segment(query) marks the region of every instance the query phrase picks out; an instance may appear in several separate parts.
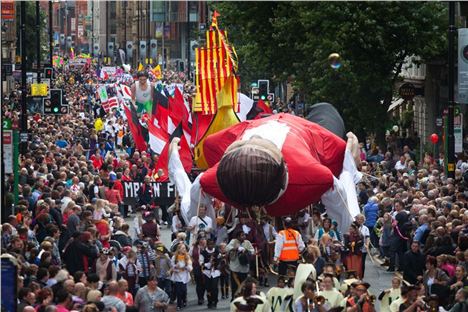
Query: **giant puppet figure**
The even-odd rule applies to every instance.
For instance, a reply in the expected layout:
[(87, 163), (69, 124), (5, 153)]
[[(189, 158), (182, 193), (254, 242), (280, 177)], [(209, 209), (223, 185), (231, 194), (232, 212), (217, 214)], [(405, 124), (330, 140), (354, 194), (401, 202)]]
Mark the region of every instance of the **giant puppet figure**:
[(198, 202), (203, 201), (208, 205), (210, 196), (217, 198), (237, 208), (264, 207), (269, 215), (274, 216), (290, 215), (320, 200), (327, 209), (327, 214), (337, 221), (341, 230), (346, 231), (356, 215), (359, 213), (355, 185), (362, 177), (356, 166), (359, 156), (357, 138), (351, 133), (347, 133), (347, 141), (343, 140), (344, 128), (341, 117), (330, 104), (322, 103), (314, 106), (310, 117), (314, 122), (288, 114), (277, 114), (264, 118), (242, 122), (209, 136), (204, 143), (204, 150), (209, 169), (203, 173), (191, 184), (181, 168), (175, 140), (170, 150), (169, 171), (171, 180), (175, 182), (182, 196), (182, 215), (187, 219), (196, 214)]

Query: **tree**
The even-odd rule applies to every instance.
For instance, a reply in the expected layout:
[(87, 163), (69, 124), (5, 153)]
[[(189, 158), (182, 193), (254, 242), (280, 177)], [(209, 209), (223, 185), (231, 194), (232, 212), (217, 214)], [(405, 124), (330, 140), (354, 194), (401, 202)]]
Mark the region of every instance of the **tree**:
[[(37, 38), (36, 25), (36, 1), (25, 1), (26, 9), (26, 20), (25, 37), (26, 47), (24, 51), (26, 63), (26, 68), (31, 70), (33, 62), (35, 63), (37, 59), (36, 38)], [(44, 42), (48, 42), (47, 33), (44, 31), (46, 26), (46, 16), (45, 12), (41, 8), (40, 13), (39, 26), (41, 49), (41, 59), (44, 59), (44, 56), (49, 50), (48, 44), (45, 45)], [(17, 55), (21, 55), (20, 48), (21, 21), (20, 17), (21, 11), (21, 2), (17, 0), (16, 5), (16, 14), (17, 28), (16, 26), (18, 42), (17, 45), (18, 51)]]
[[(294, 84), (305, 97), (307, 103), (311, 104), (322, 101), (333, 103), (343, 116), (348, 128), (359, 134), (374, 132), (382, 135), (387, 121), (387, 110), (391, 102), (395, 86), (406, 59), (412, 56), (420, 56), (422, 62), (446, 55), (447, 4), (439, 2), (218, 2), (212, 6), (222, 14), (218, 19), (221, 26), (227, 28), (231, 40), (238, 51), (242, 81), (247, 84), (264, 74), (274, 81), (283, 81), (288, 77), (294, 77)], [(328, 55), (333, 52), (340, 53), (343, 65), (337, 70), (332, 69), (328, 62)]]

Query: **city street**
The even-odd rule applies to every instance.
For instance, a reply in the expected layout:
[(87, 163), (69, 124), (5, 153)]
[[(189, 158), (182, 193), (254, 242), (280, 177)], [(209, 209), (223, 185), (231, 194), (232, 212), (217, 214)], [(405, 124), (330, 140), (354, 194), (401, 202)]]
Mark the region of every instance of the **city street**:
[[(376, 265), (370, 260), (370, 257), (367, 257), (366, 266), (366, 271), (364, 280), (369, 282), (371, 284), (370, 291), (372, 294), (379, 295), (381, 291), (391, 287), (391, 279), (394, 274), (386, 272), (384, 271), (386, 270)], [(195, 290), (195, 284), (193, 282), (188, 285), (188, 304), (185, 310), (190, 311), (206, 311), (207, 309), (206, 304), (199, 306), (197, 303), (197, 298)], [(161, 240), (166, 246), (170, 246), (171, 240), (170, 241), (171, 234), (170, 229), (163, 225), (161, 228)], [(217, 311), (229, 311), (230, 303), (229, 299), (220, 300), (217, 307)], [(276, 277), (270, 274), (270, 286), (275, 285), (276, 281)], [(268, 291), (268, 288), (262, 287), (257, 288), (265, 293)], [(377, 311), (379, 311), (380, 302), (377, 299), (376, 303)], [(126, 221), (130, 224), (133, 224), (133, 219), (128, 218)]]
[[(396, 311), (468, 311), (468, 22), (468, 1), (245, 1), (67, 0), (29, 1), (1, 0), (1, 201), (1, 312), (141, 312), (206, 311), (215, 307), (206, 294), (213, 294), (216, 279), (232, 289), (242, 284), (242, 298), (236, 296), (232, 312), (285, 312), (287, 292), (272, 289), (272, 311), (260, 311), (263, 298), (256, 296), (256, 290), (266, 293), (270, 290), (245, 279), (258, 259), (260, 269), (272, 266), (285, 278), (297, 280), (294, 297), (301, 287), (304, 294), (292, 310), (335, 312), (343, 305), (342, 296), (351, 311), (389, 311), (388, 302), (398, 304)], [(160, 207), (172, 207), (170, 216), (180, 241), (190, 232), (193, 254), (178, 240), (171, 261), (157, 254), (165, 250), (154, 243)], [(170, 299), (155, 287), (157, 277), (173, 279), (161, 288), (173, 287), (179, 306), (165, 307)], [(391, 288), (392, 277), (405, 278), (400, 288), (392, 288), (381, 305), (372, 298)], [(160, 241), (170, 249), (171, 228), (160, 226)], [(140, 233), (135, 238), (133, 217), (136, 210), (143, 212)], [(338, 287), (336, 279), (349, 281), (355, 276), (352, 294)], [(196, 282), (187, 268), (194, 258), (201, 262)], [(313, 265), (323, 278), (316, 281), (302, 279)], [(217, 311), (230, 311), (230, 299), (218, 299)], [(272, 288), (283, 281), (271, 271), (267, 282)], [(119, 219), (124, 207), (136, 208), (126, 220)], [(198, 305), (197, 292), (206, 287), (204, 304)], [(378, 246), (373, 257), (364, 253), (369, 245)], [(109, 246), (123, 246), (116, 255)], [(294, 270), (298, 258), (305, 264)], [(407, 291), (405, 303), (398, 299)]]

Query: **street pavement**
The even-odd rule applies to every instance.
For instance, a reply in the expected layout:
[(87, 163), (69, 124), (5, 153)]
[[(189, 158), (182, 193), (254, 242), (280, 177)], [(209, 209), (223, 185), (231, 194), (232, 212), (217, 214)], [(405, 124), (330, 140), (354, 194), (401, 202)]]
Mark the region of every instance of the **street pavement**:
[[(381, 291), (391, 287), (391, 281), (393, 274), (385, 271), (385, 268), (380, 267), (378, 263), (374, 264), (368, 255), (366, 262), (366, 267), (364, 280), (371, 284), (370, 292), (378, 297)], [(207, 311), (206, 299), (204, 305), (198, 305), (194, 281), (193, 281), (188, 284), (188, 298), (187, 307), (182, 310), (188, 311)], [(161, 225), (161, 240), (167, 248), (171, 243), (171, 232), (168, 226)], [(230, 311), (230, 299), (222, 299), (220, 298), (217, 307), (216, 311)], [(276, 284), (276, 276), (271, 275), (269, 279), (269, 283), (271, 287)], [(133, 218), (127, 218), (126, 221), (133, 228)], [(259, 290), (265, 293), (269, 290), (265, 287), (258, 287)], [(380, 311), (378, 299), (376, 302), (376, 311)], [(168, 310), (174, 310), (173, 306)], [(133, 233), (132, 229), (130, 233)], [(220, 292), (219, 297), (221, 297)]]

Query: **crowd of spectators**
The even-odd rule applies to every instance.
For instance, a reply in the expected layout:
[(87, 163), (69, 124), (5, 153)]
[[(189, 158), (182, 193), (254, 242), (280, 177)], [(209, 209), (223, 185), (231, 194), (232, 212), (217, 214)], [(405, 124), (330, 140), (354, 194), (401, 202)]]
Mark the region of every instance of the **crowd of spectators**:
[[(153, 312), (164, 311), (173, 306), (183, 310), (187, 305), (187, 288), (195, 284), (197, 304), (215, 308), (220, 300), (232, 299), (232, 311), (278, 311), (269, 300), (269, 295), (257, 291), (257, 286), (270, 288), (274, 241), (282, 221), (239, 212), (237, 216), (221, 203), (217, 204), (217, 219), (211, 219), (202, 206), (198, 216), (186, 223), (180, 215), (177, 200), (171, 208), (161, 206), (162, 216), (150, 194), (140, 193), (138, 205), (124, 206), (122, 181), (150, 182), (155, 179), (152, 169), (159, 156), (149, 152), (136, 152), (123, 115), (118, 109), (106, 114), (95, 95), (96, 76), (92, 73), (66, 69), (56, 72), (55, 86), (63, 89), (70, 106), (70, 114), (59, 116), (31, 115), (28, 121), (31, 136), (27, 151), (20, 159), (18, 201), (14, 203), (14, 177), (7, 176), (5, 211), (12, 211), (3, 222), (1, 233), (2, 254), (11, 256), (18, 268), (17, 285), (18, 311), (130, 311)], [(460, 155), (454, 178), (446, 178), (441, 162), (427, 155), (419, 162), (409, 146), (383, 153), (377, 146), (362, 143), (361, 168), (364, 178), (357, 188), (362, 211), (346, 233), (339, 233), (336, 221), (329, 219), (320, 205), (310, 206), (291, 218), (305, 245), (302, 260), (314, 266), (316, 282), (308, 280), (298, 287), (303, 293), (293, 305), (298, 312), (312, 300), (315, 310), (373, 311), (374, 299), (368, 292), (369, 284), (363, 281), (369, 260), (395, 275), (391, 288), (378, 298), (392, 302), (381, 302), (382, 311), (427, 311), (435, 307), (452, 311), (467, 311), (468, 229), (468, 165), (464, 156)], [(20, 93), (15, 90), (2, 101), (3, 114), (18, 125)], [(295, 271), (289, 269), (272, 288), (294, 288)], [(165, 224), (173, 234), (171, 243), (163, 242), (161, 231), (166, 231)], [(171, 73), (169, 77), (183, 82), (184, 77)], [(186, 83), (187, 92), (193, 92), (191, 85)]]

